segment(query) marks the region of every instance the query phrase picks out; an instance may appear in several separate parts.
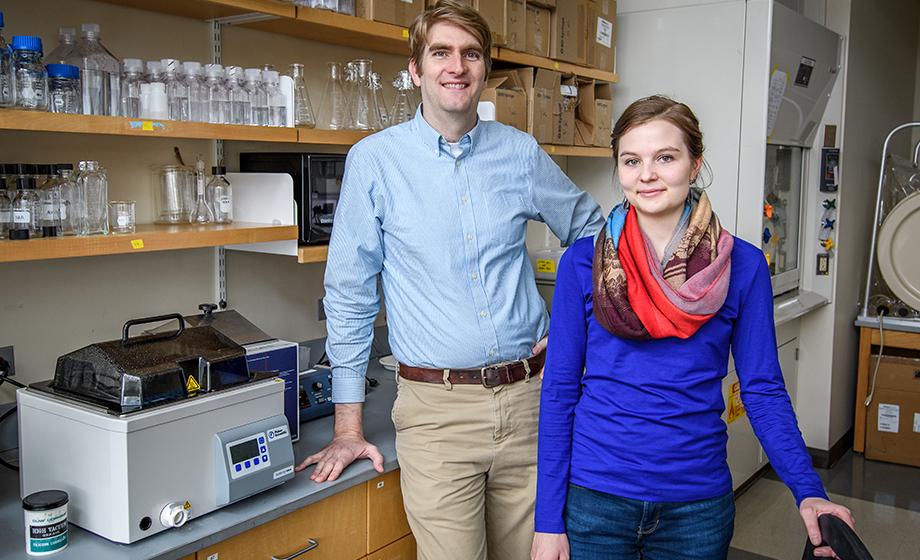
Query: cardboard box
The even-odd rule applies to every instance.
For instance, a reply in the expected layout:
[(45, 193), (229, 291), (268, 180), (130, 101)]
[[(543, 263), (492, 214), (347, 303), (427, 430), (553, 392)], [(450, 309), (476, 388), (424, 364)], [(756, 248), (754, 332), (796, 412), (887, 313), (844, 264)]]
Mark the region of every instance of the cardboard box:
[(526, 132), (527, 128), (527, 105), (526, 96), (522, 88), (516, 86), (513, 80), (509, 81), (507, 76), (489, 77), (480, 99), (480, 117), (488, 120), (487, 117), (494, 115), (494, 120), (514, 127)]
[(506, 7), (505, 11), (506, 19), (504, 27), (504, 47), (516, 51), (525, 51), (526, 47), (527, 19), (526, 0), (505, 0)]
[[(865, 456), (870, 459), (886, 461), (920, 467), (920, 359), (889, 356), (883, 355), (876, 376), (874, 397), (867, 414), (866, 439)], [(871, 363), (875, 363), (877, 356), (871, 356)]]
[[(508, 0), (456, 0), (462, 4), (471, 6), (481, 14), (488, 24), (492, 34), (493, 46), (501, 46), (505, 45), (507, 31), (506, 30), (507, 20), (506, 12)], [(438, 0), (426, 0), (425, 6), (429, 7), (437, 3)]]
[(552, 13), (551, 50), (551, 58), (581, 65), (586, 65), (587, 55), (588, 7), (591, 0), (558, 0), (556, 8)]
[(424, 0), (356, 0), (355, 7), (356, 16), (361, 17), (365, 19), (407, 27), (412, 23), (416, 16), (424, 10)]
[(532, 5), (528, 3), (526, 9), (525, 52), (539, 56), (545, 57), (549, 57), (551, 45), (551, 14), (550, 10)]
[(555, 92), (553, 128), (551, 143), (558, 145), (574, 145), (575, 137), (575, 114), (578, 101), (578, 83), (575, 76), (568, 75), (562, 77), (560, 88)]
[(526, 98), (526, 131), (534, 137), (538, 143), (551, 143), (553, 138), (553, 112), (556, 99), (554, 92), (559, 92), (561, 74), (552, 70), (528, 67), (511, 70), (494, 71), (491, 76), (498, 77), (508, 76), (516, 86), (522, 88)]
[(616, 26), (616, 0), (598, 0), (589, 2), (587, 9), (588, 29), (588, 35), (586, 39), (586, 65), (614, 73), (616, 67), (615, 60)]
[(590, 79), (579, 83), (579, 100), (576, 110), (576, 130), (575, 145), (589, 146), (610, 147), (610, 136), (612, 129), (612, 89), (611, 84), (603, 82), (595, 82)]

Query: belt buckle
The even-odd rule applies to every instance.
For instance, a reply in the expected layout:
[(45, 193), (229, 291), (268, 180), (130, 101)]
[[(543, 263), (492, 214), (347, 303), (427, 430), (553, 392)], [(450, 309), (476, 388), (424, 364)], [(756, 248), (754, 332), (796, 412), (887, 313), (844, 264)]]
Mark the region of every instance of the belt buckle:
[[(489, 389), (497, 387), (503, 384), (507, 384), (512, 382), (510, 366), (517, 362), (504, 362), (487, 366), (481, 368), (481, 383), (485, 388)], [(497, 374), (497, 382), (494, 383), (490, 380), (492, 372)]]

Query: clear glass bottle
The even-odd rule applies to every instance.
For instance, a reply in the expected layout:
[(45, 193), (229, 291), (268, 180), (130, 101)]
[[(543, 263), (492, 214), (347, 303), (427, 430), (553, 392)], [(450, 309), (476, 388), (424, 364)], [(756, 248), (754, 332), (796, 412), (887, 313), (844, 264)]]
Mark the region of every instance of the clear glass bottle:
[(214, 222), (214, 213), (212, 208), (208, 202), (206, 196), (204, 163), (200, 157), (197, 160), (195, 177), (196, 191), (196, 201), (189, 218), (190, 223), (204, 224)]
[(249, 91), (244, 86), (244, 76), (243, 69), (238, 66), (228, 66), (225, 70), (225, 74), (227, 82), (229, 103), (230, 103), (230, 124), (247, 125), (251, 124), (252, 113), (251, 108), (251, 104)]
[(42, 237), (57, 237), (63, 235), (63, 230), (61, 220), (62, 208), (61, 185), (59, 178), (51, 174), (48, 178), (41, 186), (38, 191), (40, 212), (38, 216)]
[(202, 67), (200, 63), (195, 61), (188, 61), (183, 63), (182, 67), (184, 80), (189, 92), (189, 108), (190, 120), (194, 122), (208, 122), (208, 105), (207, 88), (202, 76)]
[(101, 42), (100, 28), (98, 24), (89, 23), (81, 25), (81, 38), (77, 43), (67, 63), (78, 66), (81, 72), (83, 113), (97, 115), (118, 115), (120, 111), (121, 88), (120, 84), (121, 76), (119, 62), (106, 48)]
[(294, 95), (293, 102), (293, 119), (295, 127), (307, 128), (311, 129), (316, 127), (316, 123), (309, 95), (306, 86), (304, 76), (304, 65), (295, 63), (290, 65), (290, 77), (292, 78)]
[(355, 4), (354, 0), (338, 0), (336, 11), (340, 13), (355, 16)]
[(77, 235), (108, 234), (108, 199), (107, 178), (105, 170), (101, 167), (98, 161), (81, 161), (78, 165), (79, 172), (76, 179), (77, 201), (77, 220), (76, 229)]
[(15, 106), (20, 109), (41, 110), (47, 110), (47, 73), (42, 63), (42, 43), (40, 37), (28, 36), (14, 36), (12, 44), (12, 59)]
[(319, 111), (317, 115), (317, 128), (337, 130), (343, 130), (351, 128), (351, 116), (344, 87), (342, 65), (336, 62), (330, 62), (328, 65), (329, 73)]
[(66, 64), (74, 50), (76, 43), (76, 32), (74, 28), (70, 27), (60, 27), (58, 38), (59, 42), (57, 47), (47, 55), (45, 56), (44, 61), (45, 65), (54, 64)]
[(212, 209), (214, 214), (214, 221), (217, 223), (227, 224), (232, 223), (233, 214), (232, 201), (232, 189), (231, 185), (225, 176), (226, 172), (226, 167), (222, 166), (212, 167), (212, 177), (206, 188), (206, 198)]
[(48, 164), (38, 164), (34, 166), (35, 168), (35, 172), (34, 176), (36, 180), (36, 185), (38, 189), (41, 189), (46, 182), (54, 175), (52, 166)]
[(226, 124), (230, 122), (230, 109), (227, 88), (224, 79), (224, 70), (222, 65), (218, 64), (209, 64), (205, 67), (208, 95), (208, 122), (219, 124)]
[(78, 114), (82, 112), (81, 90), (79, 69), (75, 66), (64, 64), (46, 64), (48, 75), (49, 101), (49, 111), (59, 113)]
[(268, 101), (269, 111), (269, 126), (278, 127), (286, 127), (287, 119), (286, 105), (287, 101), (285, 94), (280, 90), (280, 77), (278, 71), (263, 71), (262, 74)]
[(357, 130), (380, 130), (381, 124), (375, 96), (371, 86), (372, 61), (365, 59), (352, 60), (355, 72), (350, 101), (351, 115), (353, 122), (353, 128)]
[(141, 94), (140, 87), (144, 81), (143, 70), (143, 63), (140, 59), (132, 58), (125, 58), (122, 64), (123, 72), (121, 86), (121, 114), (126, 117), (131, 118), (139, 118), (140, 114), (140, 98)]
[(244, 71), (246, 82), (246, 88), (250, 95), (251, 107), (252, 113), (251, 120), (251, 124), (255, 125), (266, 126), (269, 124), (269, 118), (268, 101), (266, 92), (262, 82), (262, 71), (254, 68), (249, 68)]
[(7, 179), (5, 175), (0, 175), (0, 240), (7, 238), (12, 216), (11, 212), (12, 206), (12, 199), (8, 196), (7, 185)]
[(12, 54), (10, 49), (2, 32), (4, 27), (3, 11), (0, 11), (0, 107), (10, 107), (14, 105), (15, 94), (14, 93), (14, 81), (12, 63)]
[(38, 237), (40, 232), (35, 214), (38, 206), (38, 197), (36, 191), (35, 177), (30, 176), (20, 176), (17, 181), (17, 190), (12, 202), (12, 217), (9, 235), (9, 240), (26, 240), (34, 237)]
[(380, 123), (380, 128), (386, 128), (390, 123), (384, 94), (382, 80), (378, 72), (373, 72), (369, 75), (370, 87), (374, 97), (374, 105), (376, 106), (378, 114), (378, 119)]
[(392, 107), (389, 113), (389, 125), (394, 125), (409, 121), (414, 117), (417, 108), (414, 102), (414, 85), (408, 70), (401, 70), (397, 74), (393, 84), (396, 93)]
[(188, 86), (180, 77), (179, 72), (179, 61), (174, 59), (161, 59), (160, 63), (164, 74), (165, 89), (168, 101), (168, 111), (170, 120), (181, 121), (190, 121), (190, 112)]
[(60, 211), (61, 235), (75, 235), (75, 212), (77, 205), (77, 192), (74, 173), (73, 172), (73, 165), (69, 163), (60, 163), (53, 166), (57, 181), (60, 186), (60, 194), (61, 200)]

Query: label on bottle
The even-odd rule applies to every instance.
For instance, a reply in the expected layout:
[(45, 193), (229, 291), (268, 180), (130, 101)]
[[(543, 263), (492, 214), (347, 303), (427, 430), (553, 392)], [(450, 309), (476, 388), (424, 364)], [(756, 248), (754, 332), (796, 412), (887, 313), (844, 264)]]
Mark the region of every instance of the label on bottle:
[(229, 214), (232, 209), (232, 204), (230, 196), (222, 196), (218, 198), (218, 209), (220, 213), (225, 214)]
[(118, 216), (117, 217), (117, 225), (121, 228), (123, 228), (127, 226), (129, 222), (129, 217), (126, 215), (120, 215)]
[(49, 202), (42, 205), (42, 209), (41, 220), (54, 220), (56, 215), (60, 213), (55, 211), (54, 203)]
[(60, 206), (60, 212), (59, 216), (62, 221), (68, 220), (67, 219), (67, 205), (63, 202)]
[(26, 210), (14, 210), (12, 214), (13, 214), (13, 218), (12, 223), (17, 224), (31, 224), (31, 212)]

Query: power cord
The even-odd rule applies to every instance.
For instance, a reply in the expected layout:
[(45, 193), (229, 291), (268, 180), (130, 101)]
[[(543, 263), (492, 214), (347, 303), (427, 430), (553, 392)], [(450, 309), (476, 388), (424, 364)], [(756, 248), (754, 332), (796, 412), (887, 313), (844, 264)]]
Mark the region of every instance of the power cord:
[(875, 391), (878, 371), (884, 350), (884, 332), (883, 317), (887, 314), (883, 311), (878, 314), (880, 340), (880, 344), (872, 377), (870, 387), (870, 391), (864, 403), (864, 406), (868, 407), (873, 400)]
[[(6, 381), (19, 388), (25, 388), (25, 385), (8, 377), (11, 371), (11, 366), (4, 358), (0, 357), (0, 386)], [(17, 410), (17, 406), (15, 405), (0, 416), (0, 425), (2, 425), (5, 420), (15, 414)], [(19, 471), (18, 466), (5, 460), (0, 455), (0, 465), (17, 472)]]

